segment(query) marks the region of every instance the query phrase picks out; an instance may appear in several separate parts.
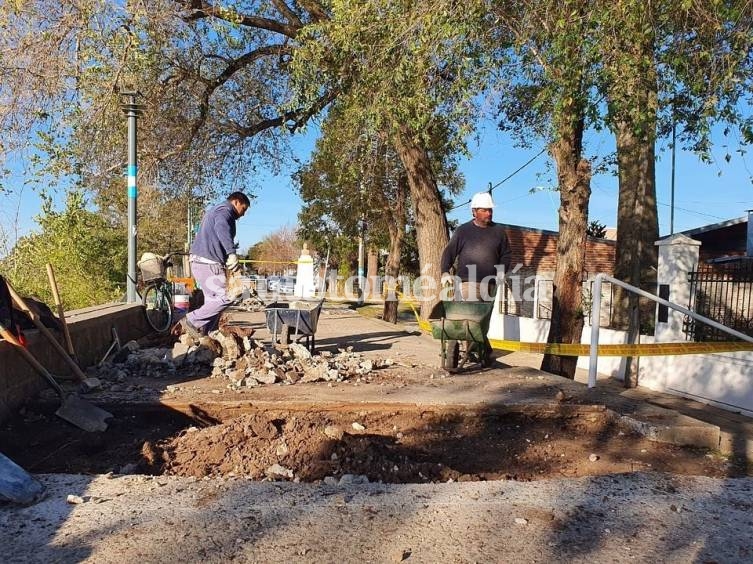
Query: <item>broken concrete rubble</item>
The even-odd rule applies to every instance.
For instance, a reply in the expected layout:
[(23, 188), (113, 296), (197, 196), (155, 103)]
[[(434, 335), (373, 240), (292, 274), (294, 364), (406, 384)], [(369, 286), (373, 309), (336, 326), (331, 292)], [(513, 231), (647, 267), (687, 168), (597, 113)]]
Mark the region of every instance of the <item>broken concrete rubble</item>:
[(284, 349), (265, 348), (252, 339), (245, 338), (241, 343), (235, 336), (225, 336), (222, 342), (224, 347), (222, 357), (214, 360), (212, 376), (227, 378), (231, 382), (228, 387), (237, 389), (265, 384), (283, 383), (290, 384), (323, 381), (344, 381), (352, 378), (365, 376), (375, 369), (390, 366), (395, 362), (391, 359), (373, 361), (365, 359), (360, 353), (353, 353), (352, 348), (342, 349), (336, 354), (326, 351), (313, 355), (305, 346), (295, 343)]
[(248, 312), (252, 312), (263, 311), (266, 306), (264, 302), (259, 297), (255, 291), (248, 294), (244, 293), (241, 297), (241, 301), (234, 307), (242, 309)]
[(171, 347), (157, 347), (141, 348), (133, 341), (122, 348), (129, 353), (121, 356), (122, 362), (107, 361), (86, 371), (92, 382), (99, 380), (103, 389), (113, 390), (132, 376), (162, 378), (175, 374), (179, 370), (183, 373), (212, 365), (211, 377), (229, 380), (228, 388), (236, 390), (278, 383), (290, 384), (322, 381), (340, 382), (352, 379), (367, 379), (373, 370), (394, 365), (394, 359), (375, 360), (366, 358), (349, 347), (334, 353), (325, 350), (314, 356), (304, 345), (293, 343), (285, 348), (279, 349), (265, 345), (246, 334), (240, 334), (236, 331), (214, 331), (196, 343), (185, 334)]

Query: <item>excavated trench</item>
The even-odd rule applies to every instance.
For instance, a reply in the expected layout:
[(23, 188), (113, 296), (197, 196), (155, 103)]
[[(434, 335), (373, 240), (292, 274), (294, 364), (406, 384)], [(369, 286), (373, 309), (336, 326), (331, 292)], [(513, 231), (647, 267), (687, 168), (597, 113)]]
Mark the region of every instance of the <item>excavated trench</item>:
[(608, 410), (581, 406), (562, 411), (400, 407), (390, 406), (341, 406), (330, 409), (309, 406), (263, 407), (240, 404), (205, 403), (164, 405), (148, 404), (107, 405), (116, 417), (105, 434), (85, 433), (55, 418), (52, 408), (38, 406), (0, 427), (0, 450), (33, 473), (81, 473), (158, 474), (200, 477), (211, 476), (332, 483), (365, 482), (413, 483), (505, 479), (529, 480), (652, 470), (694, 475), (721, 476), (735, 475), (727, 461), (702, 451), (653, 442), (620, 429)]

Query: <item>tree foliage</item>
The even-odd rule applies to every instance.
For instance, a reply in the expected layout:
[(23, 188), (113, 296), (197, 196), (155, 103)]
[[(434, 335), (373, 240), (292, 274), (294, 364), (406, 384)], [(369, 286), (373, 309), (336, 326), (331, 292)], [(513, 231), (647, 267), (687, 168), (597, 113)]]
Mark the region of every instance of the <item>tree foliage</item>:
[[(145, 3), (122, 3), (103, 0), (75, 1), (31, 0), (14, 6), (6, 4), (1, 13), (7, 24), (1, 56), (15, 64), (4, 66), (3, 95), (10, 102), (4, 106), (0, 121), (16, 133), (6, 149), (29, 148), (28, 132), (35, 132), (39, 166), (47, 172), (73, 171), (81, 175), (88, 189), (106, 190), (124, 173), (126, 126), (120, 105), (123, 91), (139, 92), (138, 103), (145, 105), (140, 125), (140, 182), (150, 182), (169, 194), (181, 193), (188, 186), (200, 186), (205, 196), (214, 197), (220, 188), (230, 191), (253, 183), (253, 162), (281, 163), (286, 136), (273, 134), (296, 114), (280, 112), (286, 100), (285, 67), (290, 48), (285, 44), (304, 23), (273, 5), (233, 1), (221, 9), (207, 2), (161, 0)], [(240, 13), (243, 7), (255, 10), (253, 16)], [(50, 65), (35, 65), (38, 60), (51, 61)]]
[(604, 238), (606, 234), (606, 226), (597, 220), (593, 220), (588, 223), (586, 231), (587, 235), (591, 237), (598, 238)]
[(10, 254), (0, 262), (0, 268), (20, 293), (36, 296), (48, 303), (54, 303), (46, 274), (46, 263), (52, 264), (60, 287), (61, 297), (67, 309), (76, 309), (121, 299), (125, 285), (126, 244), (124, 231), (113, 228), (101, 215), (87, 209), (85, 197), (79, 190), (68, 193), (65, 210), (55, 211), (50, 199), (45, 200), (41, 214), (37, 219), (42, 232), (29, 234), (21, 239)]
[[(295, 272), (296, 268), (295, 264), (301, 253), (302, 245), (295, 229), (289, 226), (285, 226), (268, 235), (258, 243), (248, 249), (247, 254), (248, 259), (253, 261), (252, 268), (261, 275), (285, 274), (290, 271)], [(308, 250), (313, 253), (312, 249)]]

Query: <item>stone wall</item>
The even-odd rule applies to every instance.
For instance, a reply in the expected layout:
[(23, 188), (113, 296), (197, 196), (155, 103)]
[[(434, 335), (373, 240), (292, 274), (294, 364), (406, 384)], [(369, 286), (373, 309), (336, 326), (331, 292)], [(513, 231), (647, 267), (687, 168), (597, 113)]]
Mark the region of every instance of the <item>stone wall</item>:
[[(115, 328), (121, 343), (144, 336), (149, 332), (143, 313), (143, 307), (139, 304), (108, 304), (69, 312), (65, 315), (80, 365), (84, 368), (98, 363), (113, 341), (112, 329)], [(25, 360), (13, 346), (0, 339), (0, 422), (6, 419), (26, 401), (48, 386), (45, 381)], [(48, 371), (61, 380), (74, 378), (71, 371), (60, 355), (44, 336), (36, 330), (24, 332), (28, 342), (27, 348)], [(60, 342), (65, 343), (60, 335)]]

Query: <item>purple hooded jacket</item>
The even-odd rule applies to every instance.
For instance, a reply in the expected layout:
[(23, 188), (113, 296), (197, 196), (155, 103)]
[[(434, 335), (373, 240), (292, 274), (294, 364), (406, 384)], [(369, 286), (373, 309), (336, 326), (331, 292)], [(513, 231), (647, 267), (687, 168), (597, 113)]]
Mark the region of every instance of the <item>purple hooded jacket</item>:
[(229, 254), (237, 252), (234, 241), (236, 233), (236, 223), (238, 215), (230, 201), (226, 201), (205, 212), (197, 235), (191, 246), (190, 253), (224, 265)]

